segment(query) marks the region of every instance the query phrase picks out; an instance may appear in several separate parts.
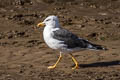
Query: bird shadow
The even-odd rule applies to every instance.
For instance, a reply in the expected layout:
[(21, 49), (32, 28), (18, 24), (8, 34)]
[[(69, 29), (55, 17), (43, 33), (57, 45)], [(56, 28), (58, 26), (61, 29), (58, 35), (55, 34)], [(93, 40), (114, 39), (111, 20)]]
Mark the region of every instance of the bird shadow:
[(120, 60), (116, 60), (116, 61), (102, 62), (98, 62), (89, 64), (79, 64), (79, 67), (85, 68), (92, 67), (105, 67), (117, 65), (120, 65)]

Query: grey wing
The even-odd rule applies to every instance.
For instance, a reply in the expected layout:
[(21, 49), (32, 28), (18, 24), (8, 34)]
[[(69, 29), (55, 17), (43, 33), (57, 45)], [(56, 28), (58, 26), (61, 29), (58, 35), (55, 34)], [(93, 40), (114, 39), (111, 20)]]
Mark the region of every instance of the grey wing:
[(90, 43), (89, 42), (85, 40), (78, 37), (69, 31), (64, 29), (60, 29), (60, 30), (53, 31), (53, 35), (54, 33), (53, 38), (60, 40), (65, 42), (63, 43), (67, 45), (67, 48), (74, 48), (78, 47), (83, 48), (85, 48), (89, 45), (86, 43)]

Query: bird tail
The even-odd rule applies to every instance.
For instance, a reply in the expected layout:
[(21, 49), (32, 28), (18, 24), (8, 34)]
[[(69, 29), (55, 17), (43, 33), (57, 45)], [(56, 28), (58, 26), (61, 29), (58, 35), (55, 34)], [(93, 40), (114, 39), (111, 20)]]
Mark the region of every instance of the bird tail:
[(108, 50), (108, 49), (100, 45), (94, 44), (89, 44), (88, 47), (89, 49), (96, 50)]
[(100, 45), (91, 43), (92, 42), (88, 42), (88, 40), (83, 40), (85, 44), (86, 43), (87, 44), (86, 47), (91, 50), (108, 50), (108, 49)]

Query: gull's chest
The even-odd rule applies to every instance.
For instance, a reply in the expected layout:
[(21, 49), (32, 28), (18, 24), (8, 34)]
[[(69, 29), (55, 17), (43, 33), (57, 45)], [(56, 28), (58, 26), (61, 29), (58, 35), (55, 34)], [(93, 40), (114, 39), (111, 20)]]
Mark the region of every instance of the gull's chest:
[(53, 49), (57, 49), (61, 48), (60, 43), (60, 41), (53, 38), (53, 34), (52, 31), (51, 31), (48, 29), (44, 29), (43, 34), (44, 40), (47, 45), (51, 48)]

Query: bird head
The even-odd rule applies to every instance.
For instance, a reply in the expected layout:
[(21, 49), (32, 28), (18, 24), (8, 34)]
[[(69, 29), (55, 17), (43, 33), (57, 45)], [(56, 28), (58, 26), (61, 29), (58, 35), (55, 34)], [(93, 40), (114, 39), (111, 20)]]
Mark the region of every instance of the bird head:
[(37, 27), (49, 26), (50, 27), (59, 27), (59, 21), (57, 16), (51, 15), (53, 16), (48, 16), (44, 21), (37, 24)]

